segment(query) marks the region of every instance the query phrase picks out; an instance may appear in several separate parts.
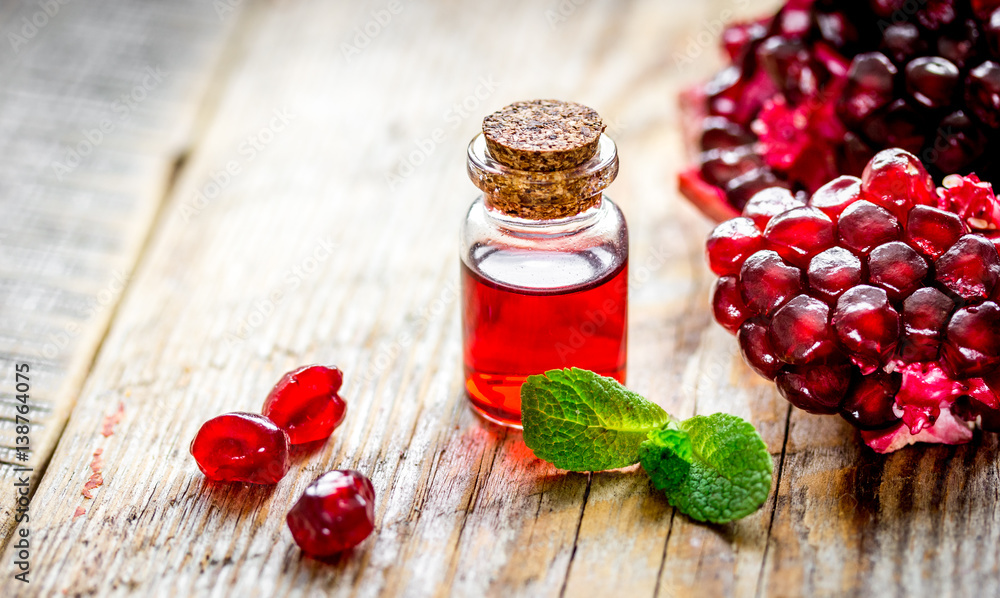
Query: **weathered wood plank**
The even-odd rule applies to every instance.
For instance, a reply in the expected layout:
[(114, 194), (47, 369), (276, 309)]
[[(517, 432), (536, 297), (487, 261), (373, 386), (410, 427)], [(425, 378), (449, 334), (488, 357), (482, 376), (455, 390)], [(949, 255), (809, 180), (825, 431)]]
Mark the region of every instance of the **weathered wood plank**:
[[(50, 456), (132, 272), (172, 176), (175, 162), (186, 146), (202, 98), (228, 28), (207, 4), (198, 1), (85, 3), (24, 1), (5, 3), (0, 10), (0, 213), (0, 487), (0, 547), (5, 544), (16, 518), (13, 483), (25, 474), (14, 472), (14, 466), (29, 466), (32, 488)], [(16, 425), (15, 364), (27, 364), (30, 369), (30, 451), (22, 462)]]

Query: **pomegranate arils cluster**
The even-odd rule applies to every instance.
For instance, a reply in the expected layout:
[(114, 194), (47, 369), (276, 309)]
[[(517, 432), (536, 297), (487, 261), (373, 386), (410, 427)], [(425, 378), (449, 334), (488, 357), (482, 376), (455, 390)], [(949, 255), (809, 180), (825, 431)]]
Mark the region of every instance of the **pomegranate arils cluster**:
[(207, 421), (199, 430), (190, 447), (190, 451), (204, 475), (211, 480), (226, 482), (245, 482), (261, 484), (277, 484), (287, 471), (289, 446), (328, 438), (343, 419), (347, 405), (337, 393), (342, 383), (342, 374), (338, 368), (315, 365), (301, 368), (285, 374), (268, 395), (263, 407), (263, 415), (236, 412), (222, 415)]
[(722, 44), (730, 64), (708, 82), (684, 94), (683, 101), (689, 124), (695, 164), (680, 176), (681, 190), (716, 220), (737, 214), (760, 189), (777, 185), (797, 194), (809, 194), (839, 175), (861, 176), (864, 167), (879, 150), (900, 147), (919, 156), (939, 184), (949, 175), (975, 172), (996, 184), (1000, 168), (992, 157), (1000, 147), (1000, 3), (977, 0), (928, 0), (914, 3), (901, 0), (789, 0), (775, 15), (755, 22), (736, 24), (722, 33)]
[[(710, 236), (706, 250), (711, 268), (719, 277), (712, 299), (716, 319), (737, 337), (744, 359), (758, 374), (775, 381), (781, 394), (796, 406), (813, 413), (839, 413), (858, 428), (870, 446), (884, 453), (917, 441), (955, 443), (969, 441), (975, 422), (994, 430), (1000, 416), (1000, 356), (1000, 257), (992, 239), (996, 229), (990, 226), (999, 204), (991, 189), (973, 176), (951, 179), (946, 187), (934, 188), (918, 159), (902, 150), (892, 149), (878, 153), (865, 168), (862, 178), (840, 177), (820, 188), (804, 205), (783, 188), (766, 189), (748, 201), (744, 215), (720, 224)], [(761, 209), (781, 205), (786, 211)]]

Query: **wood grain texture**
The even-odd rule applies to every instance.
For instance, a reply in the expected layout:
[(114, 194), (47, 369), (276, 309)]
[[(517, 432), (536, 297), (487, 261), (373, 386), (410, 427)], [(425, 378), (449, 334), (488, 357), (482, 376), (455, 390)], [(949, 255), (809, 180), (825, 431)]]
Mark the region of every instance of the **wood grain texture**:
[[(4, 546), (15, 521), (14, 498), (15, 466), (28, 466), (32, 488), (53, 450), (140, 253), (159, 208), (177, 160), (188, 140), (227, 26), (201, 2), (172, 0), (165, 2), (9, 2), (0, 7), (0, 217), (0, 488), (0, 546)], [(30, 366), (30, 460), (19, 460), (16, 428), (15, 363)]]
[[(712, 323), (707, 301), (711, 278), (700, 254), (709, 225), (674, 192), (674, 177), (683, 160), (675, 98), (679, 89), (717, 67), (714, 38), (720, 20), (769, 9), (744, 2), (520, 2), (357, 3), (289, 0), (246, 5), (210, 110), (91, 370), (32, 505), (33, 583), (11, 586), (12, 550), (2, 556), (0, 579), (5, 595), (410, 596), (941, 596), (998, 593), (999, 487), (995, 438), (960, 448), (915, 448), (887, 457), (873, 455), (842, 420), (797, 413), (740, 361), (732, 338)], [(561, 96), (599, 109), (621, 150), (622, 172), (610, 191), (631, 223), (629, 386), (680, 417), (726, 410), (754, 421), (775, 458), (775, 493), (759, 513), (727, 526), (704, 526), (676, 514), (635, 468), (589, 475), (560, 472), (534, 458), (517, 433), (485, 424), (472, 415), (463, 398), (457, 298), (457, 228), (476, 191), (464, 174), (465, 147), (483, 116), (512, 100)], [(329, 442), (297, 450), (290, 473), (274, 489), (205, 482), (186, 450), (201, 422), (224, 411), (258, 410), (270, 386), (288, 369), (311, 362), (335, 363), (344, 370), (348, 417)], [(371, 477), (378, 497), (376, 534), (327, 564), (301, 557), (283, 521), (287, 510), (311, 479), (332, 468), (357, 468)], [(96, 450), (102, 449), (104, 483), (89, 501), (81, 495)], [(113, 436), (101, 428), (121, 404), (124, 410)]]

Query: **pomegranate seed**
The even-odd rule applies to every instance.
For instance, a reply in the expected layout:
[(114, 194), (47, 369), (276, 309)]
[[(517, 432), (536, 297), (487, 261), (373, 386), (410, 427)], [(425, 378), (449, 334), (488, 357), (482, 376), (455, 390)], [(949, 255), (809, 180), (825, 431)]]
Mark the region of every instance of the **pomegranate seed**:
[(832, 219), (838, 218), (843, 211), (861, 197), (861, 180), (852, 176), (841, 176), (822, 186), (813, 194), (808, 203), (810, 207), (819, 209)]
[(296, 445), (329, 438), (333, 431), (343, 420), (346, 410), (346, 402), (337, 394), (342, 384), (342, 374), (338, 368), (314, 365), (303, 367), (285, 374), (273, 388), (264, 402), (262, 413), (287, 432), (291, 444)]
[(706, 244), (706, 250), (710, 267), (718, 276), (724, 276), (738, 274), (743, 263), (747, 257), (761, 249), (763, 238), (759, 229), (755, 226), (754, 221), (748, 218), (733, 218), (718, 225), (710, 235)]
[(327, 557), (355, 546), (369, 536), (374, 529), (374, 512), (375, 492), (370, 480), (359, 472), (351, 470), (334, 470), (324, 474), (311, 483), (288, 513), (286, 520), (295, 542), (305, 554), (315, 557)]
[(759, 172), (764, 166), (763, 158), (753, 153), (751, 145), (728, 149), (714, 149), (703, 152), (701, 156), (702, 165), (701, 170), (702, 175), (708, 183), (718, 186), (725, 186), (735, 179), (739, 179), (749, 174)]
[(990, 241), (978, 235), (969, 234), (962, 237), (935, 262), (937, 280), (950, 291), (967, 300), (989, 297), (1000, 278), (1000, 260), (996, 249)]
[(960, 308), (953, 315), (947, 326), (945, 341), (943, 345), (943, 358), (958, 378), (981, 376), (990, 372), (1000, 361), (1000, 307), (992, 301), (986, 301), (979, 305)]
[(970, 71), (966, 83), (965, 99), (968, 107), (974, 116), (987, 126), (993, 129), (1000, 127), (1000, 64), (987, 60)]
[(926, 287), (917, 290), (903, 302), (903, 335), (901, 340), (900, 355), (905, 362), (933, 361), (938, 358), (941, 336), (955, 306), (953, 301), (940, 291), (932, 287)]
[(224, 482), (244, 482), (258, 484), (277, 484), (288, 470), (288, 441), (286, 433), (269, 419), (259, 414), (235, 412), (218, 416), (205, 422), (191, 443), (190, 450), (203, 474), (209, 479)]
[(838, 412), (840, 403), (848, 389), (851, 378), (851, 370), (849, 366), (809, 365), (807, 366), (786, 366), (777, 376), (775, 380), (780, 393), (793, 405), (808, 412), (820, 414), (833, 414)]
[(769, 340), (779, 358), (786, 363), (798, 365), (814, 362), (825, 362), (839, 353), (833, 331), (829, 324), (829, 305), (806, 295), (799, 295), (788, 302), (774, 314), (769, 327)]
[(807, 272), (807, 277), (810, 288), (828, 302), (834, 302), (846, 290), (862, 282), (862, 264), (858, 257), (846, 249), (839, 247), (833, 247), (814, 256), (809, 265)]
[(978, 421), (983, 430), (992, 432), (996, 432), (1000, 431), (1000, 410), (994, 409), (987, 406), (967, 395), (964, 395), (957, 398), (951, 407), (952, 413), (963, 420), (970, 422), (974, 422)]
[(902, 377), (897, 373), (890, 374), (876, 372), (856, 379), (852, 384), (840, 407), (841, 416), (856, 427), (863, 430), (883, 429), (897, 423), (900, 418), (893, 411), (895, 397), (900, 387)]
[(936, 57), (922, 57), (912, 60), (905, 69), (906, 85), (907, 90), (915, 101), (931, 109), (935, 109), (950, 105), (953, 94), (959, 79), (959, 69), (950, 61), (944, 58)]
[(886, 210), (870, 202), (861, 200), (852, 204), (845, 209), (838, 220), (838, 234), (842, 245), (862, 254), (866, 254), (874, 247), (900, 238), (902, 231), (896, 218)]
[(768, 250), (762, 250), (750, 256), (743, 264), (740, 274), (740, 288), (745, 303), (756, 314), (771, 314), (790, 299), (802, 291), (801, 270), (784, 262), (776, 252)]
[(716, 321), (733, 334), (739, 329), (743, 322), (753, 315), (742, 299), (739, 286), (738, 278), (734, 276), (726, 276), (717, 280), (713, 289), (712, 299), (713, 311)]
[(908, 152), (898, 149), (888, 149), (880, 152), (871, 160), (862, 176), (862, 189), (869, 200), (887, 209), (904, 222), (908, 211), (914, 205), (936, 205), (936, 194), (932, 180), (918, 159)]
[(899, 301), (906, 297), (923, 285), (929, 269), (927, 262), (913, 249), (907, 244), (900, 242), (891, 242), (877, 247), (871, 251), (868, 260), (869, 276), (870, 282), (885, 289), (892, 300)]
[(899, 23), (886, 27), (882, 37), (886, 52), (896, 63), (903, 64), (919, 54), (926, 52), (927, 44), (920, 36), (920, 29), (912, 23)]
[(701, 148), (705, 150), (722, 149), (730, 149), (751, 144), (755, 141), (753, 135), (737, 124), (723, 117), (708, 117), (702, 124)]
[(743, 357), (753, 370), (769, 380), (773, 380), (784, 365), (776, 354), (768, 338), (768, 319), (760, 317), (748, 319), (740, 328), (737, 333), (737, 338)]
[(773, 218), (764, 230), (763, 236), (768, 245), (789, 262), (800, 267), (805, 267), (813, 255), (833, 245), (835, 241), (835, 233), (833, 221), (819, 209), (808, 207), (800, 207), (788, 211)]
[(885, 106), (893, 99), (894, 79), (898, 70), (887, 57), (877, 51), (858, 55), (852, 61), (847, 75), (848, 83), (837, 107), (837, 115), (849, 126), (857, 126), (879, 109)]
[(955, 243), (967, 230), (966, 226), (958, 215), (928, 206), (916, 206), (909, 211), (906, 230), (906, 238), (907, 242), (931, 258), (936, 259)]
[(772, 218), (794, 208), (804, 206), (803, 202), (797, 198), (787, 189), (780, 187), (771, 187), (763, 190), (754, 195), (747, 203), (743, 211), (743, 216), (751, 219), (760, 230), (764, 230)]
[(840, 297), (832, 317), (832, 324), (841, 343), (847, 350), (853, 363), (859, 368), (862, 374), (868, 374), (883, 366), (895, 348), (899, 333), (900, 323), (899, 315), (890, 304), (886, 292), (880, 288), (864, 285), (859, 285), (847, 291)]

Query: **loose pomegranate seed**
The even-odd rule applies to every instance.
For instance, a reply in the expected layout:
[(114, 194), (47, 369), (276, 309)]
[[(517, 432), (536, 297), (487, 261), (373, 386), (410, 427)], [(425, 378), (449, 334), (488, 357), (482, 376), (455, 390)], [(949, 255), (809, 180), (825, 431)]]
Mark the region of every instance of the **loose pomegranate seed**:
[(979, 305), (960, 308), (953, 315), (947, 326), (945, 341), (943, 345), (943, 358), (957, 377), (961, 378), (984, 375), (990, 373), (1000, 361), (1000, 307), (992, 301), (986, 301)]
[(761, 249), (763, 238), (759, 229), (755, 226), (754, 221), (748, 218), (735, 218), (719, 224), (707, 239), (706, 250), (709, 264), (713, 272), (720, 276), (734, 275), (739, 273), (741, 266), (747, 257)]
[(841, 416), (856, 427), (863, 430), (883, 429), (895, 424), (900, 419), (893, 410), (894, 401), (901, 384), (902, 377), (897, 373), (889, 374), (878, 372), (857, 378), (851, 386), (840, 407)]
[(808, 366), (786, 366), (777, 376), (775, 380), (780, 393), (793, 405), (808, 412), (820, 414), (832, 414), (838, 412), (840, 403), (847, 391), (851, 380), (851, 371), (850, 366), (810, 365)]
[(896, 218), (886, 210), (870, 202), (861, 200), (852, 204), (845, 209), (838, 220), (838, 235), (843, 246), (865, 255), (874, 247), (900, 238), (902, 231)]
[(359, 472), (351, 470), (335, 470), (326, 473), (312, 482), (288, 513), (286, 520), (295, 542), (305, 554), (316, 557), (327, 557), (357, 545), (370, 535), (374, 528), (374, 512), (375, 492), (370, 480)]
[(799, 267), (805, 267), (813, 255), (833, 245), (835, 241), (835, 229), (832, 220), (817, 208), (801, 207), (790, 210), (771, 219), (763, 233), (764, 239), (782, 258)]
[(286, 433), (264, 416), (251, 413), (234, 412), (218, 416), (204, 423), (191, 443), (190, 450), (203, 474), (211, 480), (226, 482), (244, 482), (258, 484), (276, 484), (288, 470), (288, 441)]
[(737, 338), (743, 357), (753, 370), (769, 380), (773, 380), (784, 365), (776, 354), (774, 349), (771, 345), (768, 336), (768, 322), (766, 318), (759, 317), (749, 319), (742, 325), (737, 333)]
[(907, 242), (933, 259), (937, 258), (953, 245), (968, 230), (961, 218), (956, 214), (928, 206), (916, 206), (909, 211), (906, 230), (906, 238)]
[(743, 216), (751, 219), (760, 230), (764, 230), (772, 218), (794, 208), (804, 206), (803, 202), (797, 198), (787, 189), (780, 187), (771, 187), (763, 190), (754, 195), (747, 203), (743, 210)]
[(989, 297), (1000, 278), (1000, 260), (996, 249), (990, 241), (978, 235), (969, 234), (962, 237), (935, 262), (936, 278), (946, 289), (967, 300)]
[(840, 297), (832, 317), (832, 324), (841, 343), (847, 350), (853, 363), (859, 368), (862, 374), (868, 374), (880, 368), (885, 364), (895, 348), (899, 333), (900, 323), (899, 315), (890, 304), (886, 293), (883, 289), (866, 285), (859, 285), (847, 291)]
[(315, 365), (300, 368), (285, 374), (270, 392), (263, 405), (262, 413), (287, 432), (290, 443), (294, 445), (327, 439), (343, 420), (346, 410), (346, 402), (337, 394), (342, 384), (342, 374), (338, 368)]
[(903, 335), (901, 339), (900, 356), (905, 362), (934, 361), (938, 358), (941, 336), (955, 306), (953, 301), (942, 292), (932, 287), (926, 287), (917, 290), (903, 302)]
[(745, 303), (756, 314), (770, 314), (802, 291), (801, 273), (799, 269), (785, 263), (776, 252), (769, 250), (761, 250), (747, 258), (740, 271), (740, 288)]
[(808, 205), (822, 211), (832, 219), (837, 219), (843, 211), (861, 197), (861, 180), (852, 176), (841, 176), (824, 185), (817, 190), (809, 200)]
[(862, 176), (862, 189), (869, 200), (889, 210), (900, 220), (904, 222), (909, 209), (914, 205), (936, 205), (936, 194), (932, 180), (916, 157), (906, 151), (898, 149), (887, 149), (878, 153), (867, 166)]
[(823, 299), (830, 303), (834, 302), (844, 291), (862, 282), (862, 263), (853, 253), (841, 247), (833, 247), (814, 256), (809, 265), (807, 272), (807, 278), (811, 289)]
[(913, 60), (906, 66), (905, 73), (907, 90), (915, 101), (931, 109), (935, 109), (950, 105), (953, 93), (959, 80), (960, 70), (950, 61), (941, 57), (921, 57)]
[(786, 363), (797, 365), (830, 360), (838, 353), (835, 337), (829, 323), (829, 305), (806, 295), (799, 295), (788, 302), (775, 313), (769, 326), (769, 340), (779, 358)]

